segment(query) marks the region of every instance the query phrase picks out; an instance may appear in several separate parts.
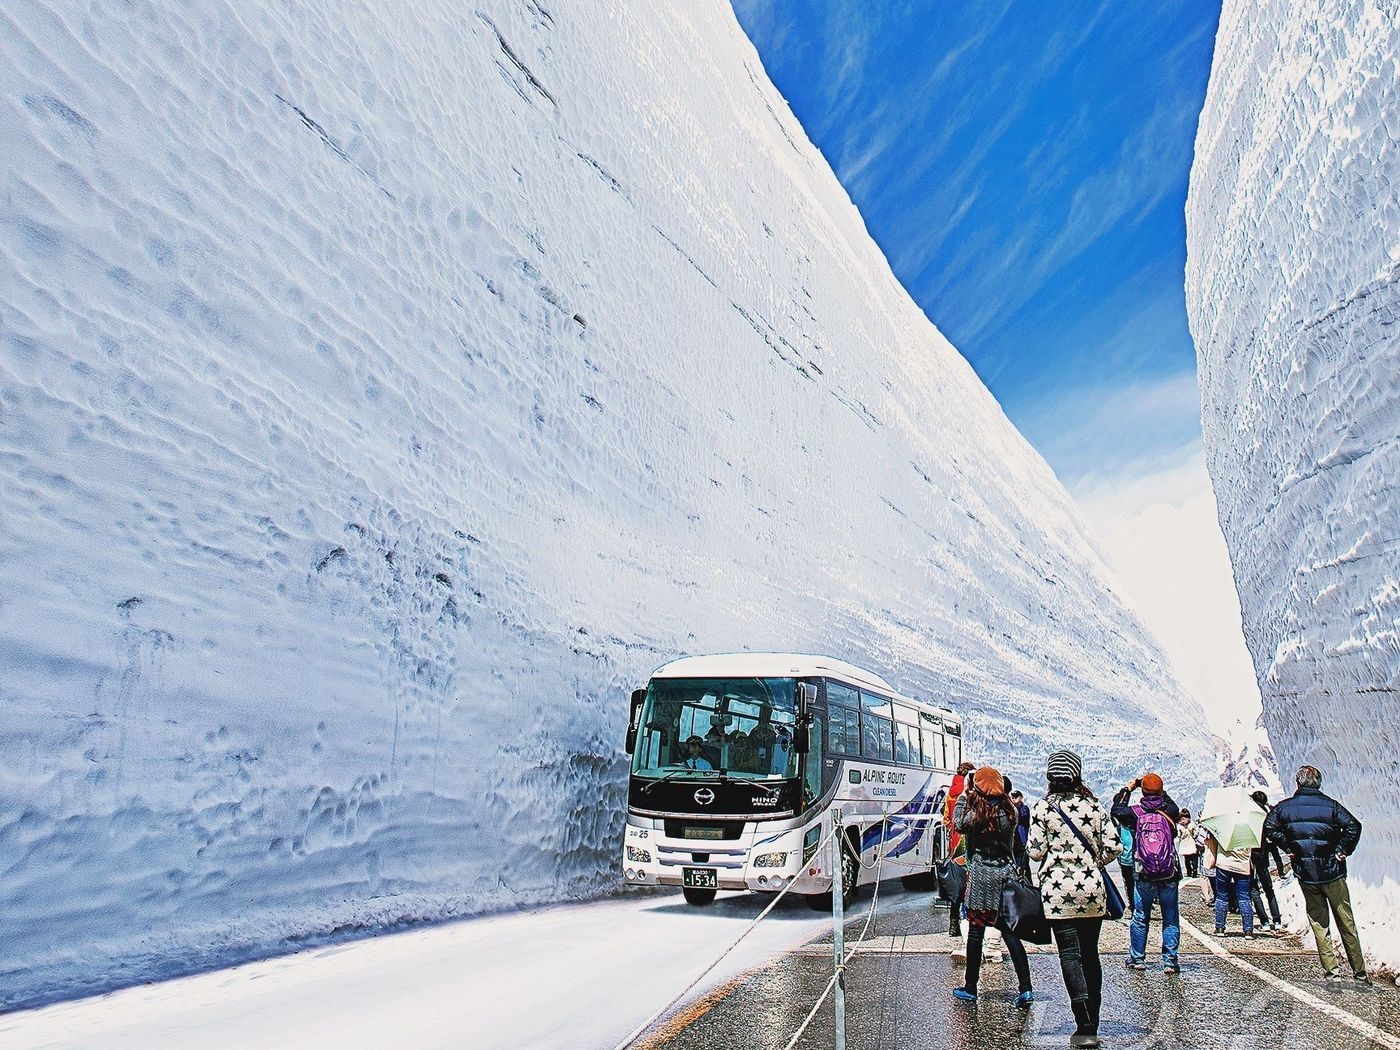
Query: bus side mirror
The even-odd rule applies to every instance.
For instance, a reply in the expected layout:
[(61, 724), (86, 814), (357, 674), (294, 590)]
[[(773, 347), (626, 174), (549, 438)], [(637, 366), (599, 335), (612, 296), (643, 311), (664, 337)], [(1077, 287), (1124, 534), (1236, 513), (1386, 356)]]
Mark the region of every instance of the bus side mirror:
[(810, 727), (812, 720), (811, 708), (817, 699), (817, 687), (811, 682), (799, 682), (797, 696), (798, 713), (793, 735), (793, 749), (796, 754), (806, 755), (810, 749)]
[(629, 722), (626, 737), (625, 750), (628, 755), (633, 753), (639, 728), (639, 722), (641, 710), (646, 693), (645, 689), (638, 689), (631, 692)]

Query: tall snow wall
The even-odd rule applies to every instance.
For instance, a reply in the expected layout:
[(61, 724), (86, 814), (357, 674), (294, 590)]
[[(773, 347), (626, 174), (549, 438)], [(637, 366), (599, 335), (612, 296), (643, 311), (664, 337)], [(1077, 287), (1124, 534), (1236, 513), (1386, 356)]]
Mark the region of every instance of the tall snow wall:
[[(1352, 881), (1370, 885), (1362, 920), (1400, 913), (1400, 889), (1393, 880), (1400, 858), (1400, 812), (1395, 787), (1400, 738), (1400, 288), (1400, 21), (1395, 3), (1330, 2), (1323, 9), (1252, 0), (1225, 4), (1197, 143), (1188, 203), (1187, 301), (1198, 354), (1206, 449), (1243, 609), (1245, 633), (1262, 691), (1267, 728), (1290, 792), (1298, 764), (1314, 764), (1324, 772), (1324, 789), (1342, 798), (1366, 826), (1361, 849), (1351, 863)], [(1400, 927), (1391, 926), (1368, 944), (1400, 966)]]
[(0, 754), (0, 1003), (16, 1005), (245, 957), (331, 934), (613, 891), (623, 814), (625, 693), (665, 659), (748, 648), (823, 652), (873, 667), (908, 692), (966, 709), (976, 752), (1030, 776), (1053, 745), (1081, 746), (1100, 786), (1138, 769), (1138, 750), (1179, 780), (1207, 778), (1214, 758), (1199, 717), (1111, 580), (1065, 493), (961, 359), (905, 294), (723, 3), (354, 2), (33, 0), (0, 13), (5, 208), (0, 209)]

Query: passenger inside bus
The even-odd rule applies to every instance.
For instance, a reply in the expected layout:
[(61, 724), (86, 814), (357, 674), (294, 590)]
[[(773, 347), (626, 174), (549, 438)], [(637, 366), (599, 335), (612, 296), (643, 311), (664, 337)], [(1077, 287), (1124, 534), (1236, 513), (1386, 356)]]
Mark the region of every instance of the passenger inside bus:
[(734, 771), (757, 772), (756, 765), (756, 756), (747, 736), (743, 730), (737, 729), (727, 737), (728, 745), (728, 755), (727, 768)]
[(775, 726), (771, 719), (771, 709), (764, 707), (761, 712), (758, 723), (749, 734), (749, 742), (754, 751), (755, 763), (753, 771), (764, 774), (782, 773), (786, 770), (787, 758), (791, 740), (790, 734), (785, 726)]

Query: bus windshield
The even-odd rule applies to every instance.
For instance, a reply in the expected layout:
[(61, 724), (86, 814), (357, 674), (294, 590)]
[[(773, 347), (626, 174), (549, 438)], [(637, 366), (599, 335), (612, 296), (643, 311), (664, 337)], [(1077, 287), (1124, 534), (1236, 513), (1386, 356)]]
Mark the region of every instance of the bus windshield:
[(796, 777), (797, 756), (791, 747), (796, 716), (795, 679), (775, 678), (701, 679), (655, 679), (650, 682), (641, 715), (632, 765), (633, 775), (702, 779), (719, 772), (736, 778), (765, 780)]

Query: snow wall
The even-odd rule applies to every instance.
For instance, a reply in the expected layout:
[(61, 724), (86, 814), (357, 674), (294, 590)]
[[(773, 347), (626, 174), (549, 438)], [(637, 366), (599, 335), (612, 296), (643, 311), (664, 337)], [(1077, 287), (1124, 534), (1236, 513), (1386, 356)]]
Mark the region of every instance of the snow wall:
[[(1242, 606), (1246, 638), (1260, 682), (1267, 726), (1289, 792), (1299, 764), (1314, 764), (1324, 772), (1324, 790), (1342, 799), (1366, 825), (1361, 848), (1351, 864), (1352, 883), (1368, 886), (1357, 909), (1362, 922), (1400, 913), (1400, 812), (1395, 787), (1400, 749), (1400, 278), (1400, 20), (1395, 3), (1331, 2), (1321, 12), (1288, 3), (1227, 2), (1198, 135), (1188, 203), (1187, 299), (1198, 355), (1207, 453)], [(1362, 940), (1393, 966), (1400, 966), (1400, 924)]]
[(833, 174), (786, 107), (725, 4), (418, 2), (408, 11), (369, 2), (32, 0), (1, 13), (0, 136), (7, 152), (0, 226), (0, 754), (0, 1001), (14, 1006), (238, 959), (328, 936), (616, 890), (624, 801), (626, 692), (675, 655), (753, 648), (823, 652), (875, 668), (909, 693), (957, 705), (969, 714), (972, 750), (1037, 783), (1047, 749), (1075, 744), (1100, 787), (1151, 764), (1204, 787), (1215, 767), (1202, 719), (1123, 600), (1065, 493), (969, 369), (900, 288)]

